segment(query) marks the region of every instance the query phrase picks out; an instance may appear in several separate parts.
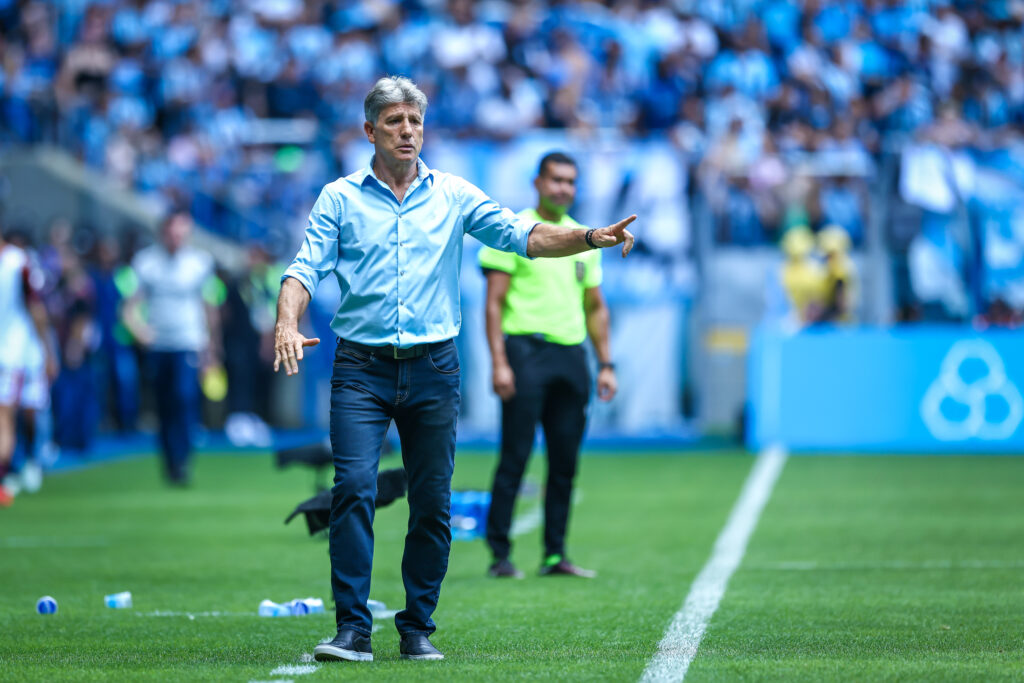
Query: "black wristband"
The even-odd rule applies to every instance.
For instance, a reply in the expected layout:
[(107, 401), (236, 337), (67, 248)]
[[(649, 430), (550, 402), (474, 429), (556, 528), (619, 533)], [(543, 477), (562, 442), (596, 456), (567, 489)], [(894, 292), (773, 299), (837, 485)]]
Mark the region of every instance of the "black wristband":
[(592, 241), (592, 236), (596, 229), (595, 228), (591, 228), (586, 231), (585, 236), (585, 241), (589, 248), (594, 249), (600, 248)]
[(599, 362), (599, 370), (610, 369), (614, 371), (615, 369), (615, 362)]

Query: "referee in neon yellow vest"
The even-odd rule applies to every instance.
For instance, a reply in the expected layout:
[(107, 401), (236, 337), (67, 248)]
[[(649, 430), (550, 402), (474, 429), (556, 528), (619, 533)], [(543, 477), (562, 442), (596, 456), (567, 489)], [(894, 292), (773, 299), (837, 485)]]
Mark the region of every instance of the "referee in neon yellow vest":
[[(600, 400), (612, 400), (618, 388), (609, 345), (609, 313), (600, 289), (602, 274), (600, 249), (562, 258), (531, 260), (485, 247), (480, 251), (479, 261), (487, 277), (486, 330), (492, 361), (494, 391), (502, 400), (502, 425), (500, 457), (494, 478), (486, 535), (494, 560), (487, 573), (494, 577), (524, 577), (510, 560), (510, 529), (515, 499), (532, 449), (537, 422), (543, 426), (547, 446), (548, 468), (544, 508), (544, 556), (540, 570), (541, 576), (566, 575), (593, 578), (597, 573), (575, 566), (566, 556), (565, 544), (572, 493), (592, 380), (583, 343), (589, 333), (599, 362), (597, 392)], [(542, 158), (534, 184), (538, 194), (538, 206), (518, 214), (529, 220), (586, 230), (566, 213), (575, 201), (578, 166), (567, 154), (552, 152)]]

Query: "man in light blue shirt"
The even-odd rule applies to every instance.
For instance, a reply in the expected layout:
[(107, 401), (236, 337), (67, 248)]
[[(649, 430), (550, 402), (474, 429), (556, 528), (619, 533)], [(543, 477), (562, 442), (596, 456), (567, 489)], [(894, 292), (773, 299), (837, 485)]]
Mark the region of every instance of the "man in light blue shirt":
[(460, 400), (460, 367), (454, 340), (460, 329), (459, 274), (463, 237), (467, 232), (489, 246), (529, 258), (563, 256), (620, 244), (626, 257), (635, 240), (626, 228), (635, 215), (608, 227), (584, 231), (527, 221), (497, 204), (466, 180), (429, 168), (419, 159), (427, 99), (409, 79), (398, 77), (381, 78), (366, 97), (364, 130), (375, 151), (367, 168), (326, 185), (311, 212), (303, 244), (282, 278), (275, 335), (275, 368), (296, 375), (305, 348), (319, 343), (300, 334), (297, 326), (319, 281), (333, 272), (341, 288), (339, 307), (331, 326), (338, 338), (333, 370), (330, 427), (335, 469), (330, 528), (331, 574), (338, 630), (336, 638), (313, 649), (317, 660), (371, 661), (371, 614), (367, 607), (372, 563), (374, 502), (379, 454), (391, 419), (397, 423), (409, 485), (410, 518), (402, 566), (407, 605), (395, 617), (402, 659), (444, 659), (428, 638), (436, 628), (431, 616), (436, 606), (450, 551), (450, 486), (454, 460), (456, 422)]
[(472, 184), (456, 176), (428, 168), (417, 159), (413, 179), (400, 203), (390, 187), (374, 173), (373, 162), (359, 171), (325, 186), (311, 212), (304, 243), (283, 276), (297, 279), (311, 296), (320, 280), (333, 273), (338, 279), (342, 298), (331, 328), (339, 337), (365, 344), (405, 347), (451, 339), (459, 333), (459, 265), (462, 261), (463, 235), (467, 232), (493, 248), (525, 255), (528, 236), (534, 224), (495, 203)]

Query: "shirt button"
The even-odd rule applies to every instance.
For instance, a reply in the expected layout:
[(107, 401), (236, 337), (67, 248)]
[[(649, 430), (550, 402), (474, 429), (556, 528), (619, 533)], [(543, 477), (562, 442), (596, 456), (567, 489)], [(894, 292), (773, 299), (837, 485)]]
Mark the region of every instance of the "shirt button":
[(405, 275), (405, 271), (403, 270), (401, 270), (400, 273), (401, 276), (404, 276)]
[(399, 305), (404, 305), (404, 300), (399, 299), (401, 300), (398, 301)]

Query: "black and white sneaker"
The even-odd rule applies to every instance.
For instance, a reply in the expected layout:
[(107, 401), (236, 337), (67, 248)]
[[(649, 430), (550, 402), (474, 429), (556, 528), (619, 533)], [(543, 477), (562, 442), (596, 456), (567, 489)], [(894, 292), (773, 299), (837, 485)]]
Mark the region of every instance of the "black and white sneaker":
[(488, 569), (488, 576), (496, 578), (511, 578), (520, 579), (524, 578), (523, 572), (519, 570), (507, 559), (501, 559), (494, 562)]
[(545, 561), (539, 571), (539, 576), (571, 576), (590, 579), (596, 578), (598, 572), (579, 567), (573, 564), (560, 555), (551, 555)]
[(314, 649), (314, 660), (319, 661), (350, 661), (354, 662), (373, 661), (373, 657), (370, 638), (352, 629), (342, 629), (332, 641), (317, 645)]
[(402, 659), (411, 660), (443, 660), (444, 656), (437, 648), (433, 646), (426, 634), (420, 633), (410, 633), (401, 636), (400, 645), (400, 655)]

